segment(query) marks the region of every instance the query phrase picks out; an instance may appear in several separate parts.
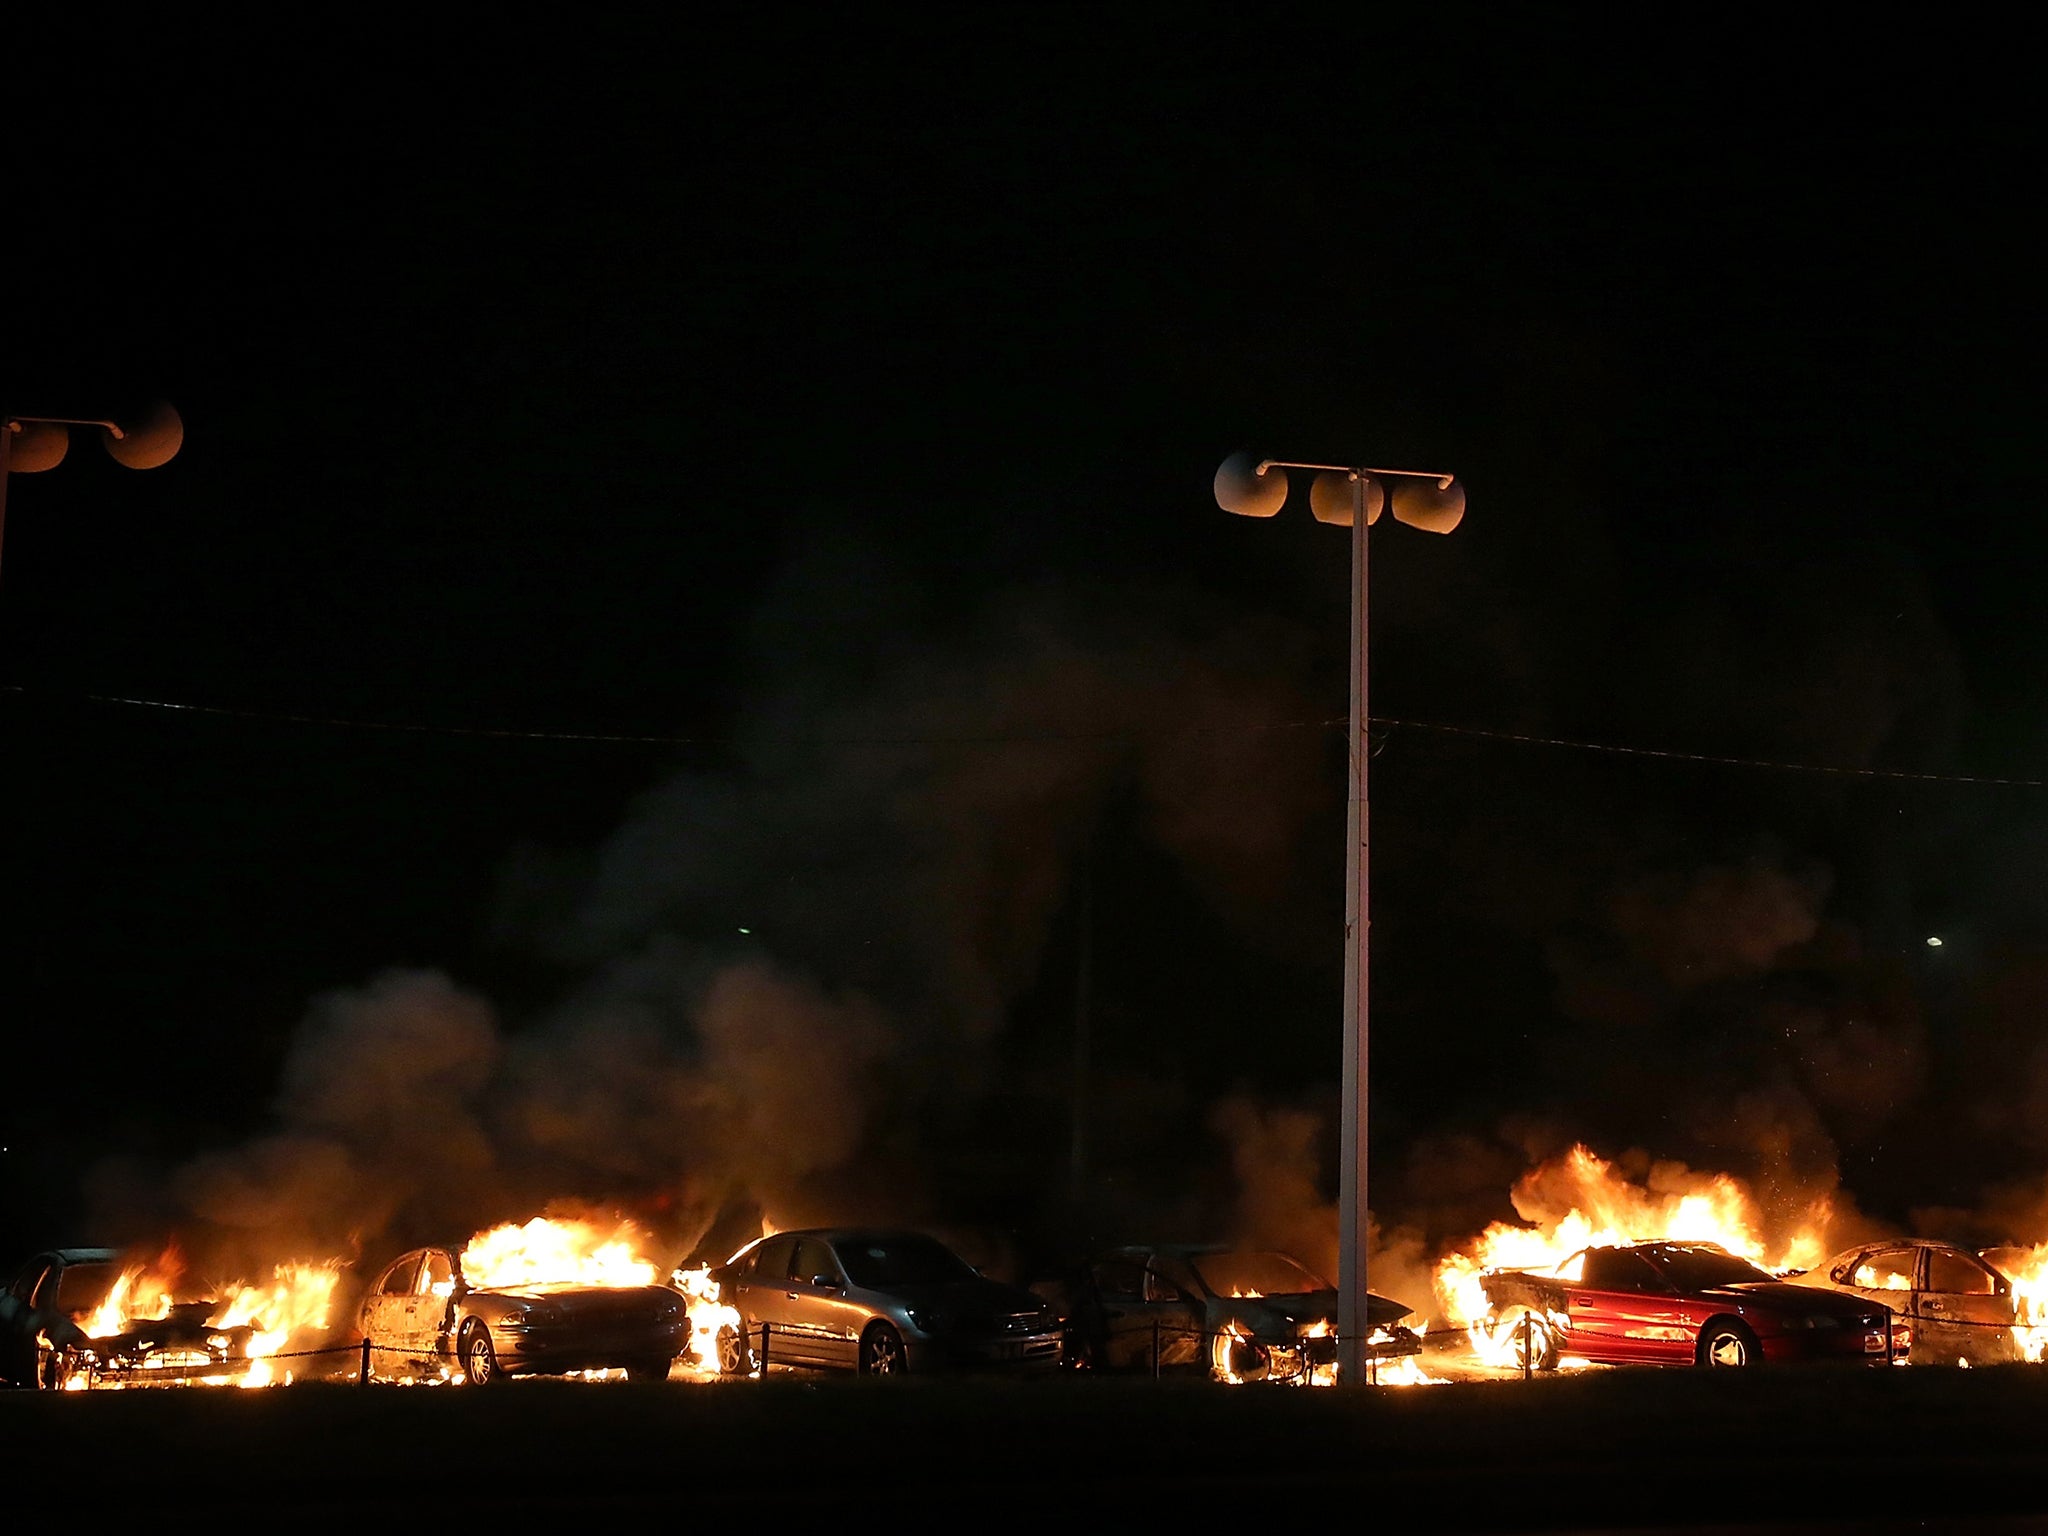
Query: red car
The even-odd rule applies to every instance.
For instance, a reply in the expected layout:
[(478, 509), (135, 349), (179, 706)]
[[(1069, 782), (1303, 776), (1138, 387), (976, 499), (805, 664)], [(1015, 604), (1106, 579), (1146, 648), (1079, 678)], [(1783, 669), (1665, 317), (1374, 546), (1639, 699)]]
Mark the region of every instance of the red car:
[(1549, 1272), (1493, 1271), (1481, 1278), (1492, 1308), (1487, 1327), (1500, 1352), (1514, 1364), (1550, 1370), (1566, 1355), (1603, 1364), (1738, 1366), (1801, 1361), (1890, 1362), (1892, 1350), (1892, 1313), (1868, 1299), (1787, 1284), (1711, 1243), (1657, 1242), (1585, 1249)]

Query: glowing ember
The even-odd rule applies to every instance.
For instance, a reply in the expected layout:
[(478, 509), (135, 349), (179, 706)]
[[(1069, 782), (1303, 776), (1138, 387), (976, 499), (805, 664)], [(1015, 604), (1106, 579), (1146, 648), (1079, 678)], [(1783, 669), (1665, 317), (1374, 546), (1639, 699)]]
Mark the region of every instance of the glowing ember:
[(617, 1287), (657, 1285), (659, 1268), (642, 1254), (648, 1236), (633, 1223), (621, 1220), (608, 1227), (591, 1221), (537, 1217), (523, 1224), (509, 1223), (475, 1235), (460, 1257), (463, 1278), (475, 1289), (501, 1290), (550, 1285)]
[(1489, 1308), (1479, 1277), (1490, 1269), (1548, 1270), (1586, 1247), (1669, 1240), (1713, 1242), (1768, 1271), (1787, 1273), (1811, 1267), (1828, 1252), (1826, 1237), (1831, 1211), (1825, 1201), (1816, 1204), (1790, 1237), (1774, 1243), (1766, 1239), (1757, 1203), (1742, 1183), (1727, 1174), (1696, 1174), (1668, 1167), (1657, 1171), (1648, 1185), (1635, 1184), (1581, 1144), (1524, 1176), (1513, 1192), (1514, 1207), (1536, 1225), (1493, 1224), (1471, 1243), (1439, 1260), (1434, 1283), (1444, 1314), (1453, 1324), (1467, 1328), (1476, 1350), (1491, 1363), (1506, 1364), (1513, 1345), (1492, 1339), (1483, 1325)]

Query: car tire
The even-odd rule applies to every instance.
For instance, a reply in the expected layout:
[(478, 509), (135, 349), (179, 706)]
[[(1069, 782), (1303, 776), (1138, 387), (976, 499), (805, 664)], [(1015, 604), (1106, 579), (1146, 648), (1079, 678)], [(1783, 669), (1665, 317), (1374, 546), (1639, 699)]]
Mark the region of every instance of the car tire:
[(1504, 1314), (1494, 1332), (1494, 1338), (1503, 1341), (1508, 1365), (1518, 1370), (1554, 1371), (1559, 1365), (1559, 1349), (1548, 1320), (1533, 1308), (1517, 1307)]
[(1759, 1342), (1753, 1332), (1739, 1322), (1723, 1319), (1710, 1324), (1701, 1332), (1696, 1362), (1702, 1366), (1735, 1368), (1760, 1365), (1763, 1359)]
[(475, 1386), (494, 1385), (504, 1378), (496, 1357), (494, 1345), (488, 1327), (480, 1322), (472, 1320), (463, 1327), (459, 1340), (458, 1361), (464, 1381)]
[(899, 1375), (904, 1373), (906, 1366), (904, 1346), (900, 1335), (894, 1327), (884, 1321), (870, 1324), (861, 1336), (858, 1353), (858, 1372), (863, 1375)]
[(626, 1369), (628, 1380), (635, 1383), (656, 1383), (668, 1381), (674, 1362), (670, 1357), (651, 1357), (646, 1360), (627, 1364)]
[(720, 1328), (716, 1336), (717, 1363), (720, 1374), (728, 1376), (752, 1376), (754, 1369), (754, 1358), (748, 1338), (735, 1326), (728, 1324)]

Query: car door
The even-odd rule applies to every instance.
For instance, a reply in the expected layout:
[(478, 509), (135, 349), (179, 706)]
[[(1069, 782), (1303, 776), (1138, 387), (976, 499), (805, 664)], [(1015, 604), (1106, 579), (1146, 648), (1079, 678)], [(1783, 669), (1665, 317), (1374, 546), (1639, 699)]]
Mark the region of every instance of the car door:
[(871, 1314), (849, 1298), (847, 1277), (831, 1246), (820, 1238), (804, 1238), (796, 1246), (786, 1295), (790, 1335), (806, 1357), (822, 1365), (851, 1369), (858, 1366), (858, 1342)]
[(1691, 1360), (1692, 1341), (1684, 1315), (1672, 1290), (1641, 1255), (1625, 1249), (1596, 1249), (1586, 1252), (1581, 1281), (1568, 1289), (1571, 1350), (1590, 1359), (1610, 1363), (1680, 1363)]
[[(781, 1234), (764, 1240), (756, 1249), (738, 1283), (732, 1303), (741, 1314), (743, 1325), (755, 1349), (765, 1349), (769, 1363), (812, 1363), (808, 1346), (791, 1324), (791, 1282), (797, 1239), (791, 1234)], [(769, 1330), (764, 1341), (762, 1329)]]
[(410, 1364), (413, 1345), (407, 1330), (411, 1302), (422, 1256), (415, 1251), (403, 1256), (388, 1266), (372, 1284), (364, 1299), (359, 1320), (364, 1335), (375, 1350), (392, 1352), (379, 1361), (380, 1369), (388, 1370)]
[(2010, 1283), (1989, 1266), (1965, 1252), (1928, 1246), (1921, 1250), (1921, 1271), (1914, 1297), (1916, 1316), (1913, 1358), (1942, 1362), (2000, 1363), (2021, 1358), (2013, 1328), (2015, 1315)]

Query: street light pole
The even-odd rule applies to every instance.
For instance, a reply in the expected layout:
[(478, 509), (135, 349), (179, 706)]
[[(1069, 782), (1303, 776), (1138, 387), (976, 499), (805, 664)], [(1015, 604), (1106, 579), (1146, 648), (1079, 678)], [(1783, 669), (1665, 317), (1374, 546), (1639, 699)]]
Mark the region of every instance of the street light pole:
[(1382, 482), (1393, 480), (1392, 512), (1396, 520), (1429, 532), (1450, 533), (1462, 517), (1465, 494), (1452, 475), (1258, 459), (1240, 453), (1226, 460), (1215, 476), (1215, 497), (1224, 511), (1266, 518), (1278, 513), (1287, 496), (1287, 478), (1272, 470), (1300, 469), (1314, 472), (1309, 501), (1317, 520), (1350, 526), (1352, 548), (1348, 754), (1346, 936), (1340, 1105), (1338, 1333), (1339, 1383), (1364, 1383), (1370, 1329), (1368, 1271), (1369, 946), (1370, 900), (1368, 648), (1369, 630), (1369, 527), (1378, 519), (1385, 497)]

